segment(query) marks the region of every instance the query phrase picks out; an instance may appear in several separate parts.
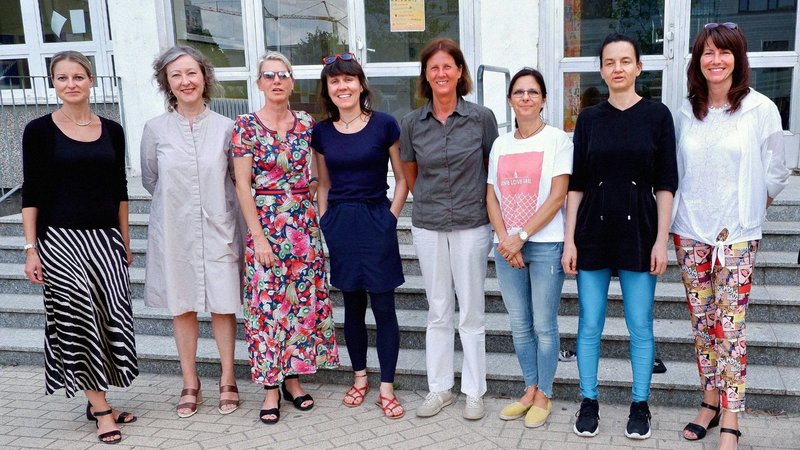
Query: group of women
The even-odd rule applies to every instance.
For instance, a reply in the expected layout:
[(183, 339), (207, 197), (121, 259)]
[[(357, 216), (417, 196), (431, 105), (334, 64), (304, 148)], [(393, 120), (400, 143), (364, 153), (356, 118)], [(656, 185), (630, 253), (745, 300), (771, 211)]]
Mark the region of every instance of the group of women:
[[(148, 306), (170, 308), (184, 385), (175, 411), (180, 418), (195, 414), (203, 398), (196, 366), (199, 312), (210, 312), (221, 363), (218, 412), (227, 415), (240, 406), (233, 366), (237, 311), (243, 310), (252, 381), (265, 387), (259, 419), (268, 424), (279, 422), (281, 393), (300, 410), (311, 410), (315, 400), (302, 389), (298, 376), (339, 365), (320, 230), (329, 250), (331, 283), (343, 292), (345, 315), (344, 333), (355, 378), (342, 401), (348, 408), (362, 405), (368, 393), (366, 308), (370, 304), (376, 321), (380, 382), (377, 404), (390, 420), (406, 415), (393, 387), (400, 342), (393, 290), (404, 282), (396, 232), (397, 220), (409, 191), (413, 192), (412, 232), (428, 302), (426, 357), (429, 392), (416, 414), (428, 418), (453, 403), (455, 298), (459, 307), (458, 329), (463, 351), (461, 390), (466, 396), (464, 418), (482, 419), (486, 377), (484, 291), (488, 254), (493, 245), (497, 275), (525, 385), (522, 396), (499, 412), (503, 421), (524, 417), (527, 428), (545, 424), (552, 409), (553, 385), (560, 345), (557, 318), (565, 274), (576, 274), (580, 309), (577, 348), (582, 401), (573, 429), (581, 437), (599, 433), (598, 366), (610, 277), (619, 276), (631, 344), (632, 400), (625, 436), (644, 440), (651, 435), (648, 401), (654, 356), (653, 309), (656, 276), (665, 272), (671, 232), (687, 294), (704, 399), (697, 417), (683, 430), (686, 440), (702, 440), (709, 428), (720, 425), (719, 448), (736, 448), (739, 436), (737, 413), (744, 410), (746, 359), (745, 318), (754, 264), (766, 208), (787, 183), (780, 118), (774, 104), (750, 87), (745, 37), (734, 23), (710, 23), (698, 33), (688, 70), (689, 96), (674, 120), (666, 106), (640, 97), (634, 87), (642, 68), (636, 41), (619, 34), (608, 35), (600, 49), (600, 75), (608, 87), (608, 99), (580, 112), (573, 138), (543, 121), (548, 92), (541, 72), (524, 67), (512, 77), (506, 98), (515, 112), (515, 132), (499, 137), (493, 112), (463, 99), (473, 87), (464, 56), (454, 41), (439, 37), (422, 50), (418, 90), (425, 104), (398, 121), (372, 108), (372, 95), (363, 70), (351, 52), (324, 57), (320, 80), (322, 107), (328, 118), (318, 124), (305, 112), (288, 108), (295, 80), (290, 62), (281, 53), (269, 52), (257, 64), (258, 87), (264, 93), (265, 107), (230, 121), (207, 107), (216, 83), (213, 69), (202, 54), (183, 45), (166, 50), (154, 63), (155, 78), (167, 101), (167, 112), (145, 124), (141, 149), (143, 185), (152, 193), (145, 299)], [(122, 127), (91, 112), (87, 98), (93, 81), (88, 59), (76, 52), (61, 52), (52, 59), (50, 71), (62, 108), (29, 124), (24, 135), (23, 214), (27, 278), (43, 286), (46, 318), (46, 392), (64, 387), (68, 397), (83, 390), (88, 400), (86, 418), (96, 421), (100, 442), (120, 442), (120, 425), (136, 421), (136, 416), (110, 408), (104, 395), (111, 386), (127, 387), (138, 374), (127, 269), (131, 261)], [(392, 199), (387, 199), (389, 163), (396, 179)]]

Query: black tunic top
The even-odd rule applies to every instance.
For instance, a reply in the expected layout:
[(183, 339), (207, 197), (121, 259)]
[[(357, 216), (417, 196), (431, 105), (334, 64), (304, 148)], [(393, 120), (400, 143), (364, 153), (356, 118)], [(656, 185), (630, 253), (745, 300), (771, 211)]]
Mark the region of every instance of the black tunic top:
[(24, 177), (22, 193), (22, 207), (34, 207), (38, 208), (37, 223), (37, 236), (43, 237), (47, 226), (78, 229), (94, 229), (118, 227), (119, 202), (128, 200), (125, 161), (125, 144), (123, 128), (117, 123), (101, 117), (102, 134), (96, 141), (84, 142), (71, 139), (60, 131), (49, 114), (32, 121), (27, 125), (23, 134), (23, 167)]
[(582, 191), (584, 195), (578, 210), (575, 234), (578, 270), (593, 270), (606, 269), (644, 272), (650, 270), (650, 255), (658, 231), (657, 212), (654, 192), (661, 190), (675, 192), (678, 184), (674, 124), (668, 108), (662, 104), (643, 99), (626, 110), (620, 111), (607, 102), (583, 110), (578, 117), (573, 138), (574, 146), (573, 172), (569, 187), (570, 191)]

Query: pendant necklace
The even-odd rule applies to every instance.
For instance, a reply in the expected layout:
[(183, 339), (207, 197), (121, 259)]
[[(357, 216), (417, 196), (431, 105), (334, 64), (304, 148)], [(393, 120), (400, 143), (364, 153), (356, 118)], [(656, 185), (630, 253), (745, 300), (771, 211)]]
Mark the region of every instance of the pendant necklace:
[(362, 116), (361, 112), (360, 114), (355, 117), (349, 121), (345, 121), (340, 115), (340, 122), (344, 124), (345, 128), (345, 129), (349, 129), (349, 124), (353, 122)]
[(722, 105), (718, 107), (713, 106), (709, 104), (708, 109), (711, 110), (725, 110), (730, 109), (730, 104), (726, 102)]
[(535, 130), (531, 133), (526, 136), (522, 134), (521, 130), (518, 127), (517, 131), (521, 139), (526, 139), (536, 134), (544, 128), (545, 124), (543, 121), (542, 121), (540, 126)]
[(71, 117), (64, 112), (63, 108), (58, 110), (67, 118), (76, 125), (82, 127), (88, 126), (92, 121), (91, 113), (90, 112), (90, 117), (88, 121), (81, 123), (80, 123), (76, 121)]

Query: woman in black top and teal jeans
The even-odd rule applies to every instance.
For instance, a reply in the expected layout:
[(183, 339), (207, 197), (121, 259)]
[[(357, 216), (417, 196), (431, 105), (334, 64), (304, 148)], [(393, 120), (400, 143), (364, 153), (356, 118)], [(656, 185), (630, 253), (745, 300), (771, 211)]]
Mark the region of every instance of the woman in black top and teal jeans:
[(63, 387), (68, 398), (83, 390), (87, 398), (86, 417), (97, 422), (99, 441), (114, 445), (122, 439), (118, 425), (135, 421), (137, 417), (111, 409), (105, 398), (110, 386), (128, 387), (138, 374), (129, 286), (128, 266), (131, 261), (129, 234), (124, 132), (119, 124), (93, 114), (88, 103), (93, 81), (89, 59), (77, 52), (68, 51), (54, 54), (50, 67), (53, 85), (62, 105), (59, 110), (29, 122), (23, 134), (23, 173), (22, 212), (26, 255), (25, 274), (30, 281), (43, 286), (45, 314), (45, 373), (46, 393), (51, 394)]
[(594, 437), (599, 431), (598, 383), (597, 378), (601, 336), (604, 324), (611, 275), (618, 275), (623, 294), (625, 317), (630, 336), (631, 362), (633, 373), (632, 403), (625, 435), (633, 439), (647, 439), (650, 435), (650, 415), (647, 403), (654, 360), (653, 309), (656, 277), (664, 272), (667, 262), (667, 243), (673, 195), (677, 187), (677, 176), (674, 127), (670, 111), (662, 104), (644, 99), (635, 93), (635, 80), (642, 70), (637, 43), (626, 36), (613, 33), (605, 39), (600, 52), (600, 75), (609, 87), (609, 100), (581, 111), (573, 137), (574, 147), (573, 172), (569, 186), (565, 240), (562, 263), (567, 274), (577, 274), (579, 305), (580, 309), (577, 342), (577, 356), (583, 402), (574, 428), (576, 435)]

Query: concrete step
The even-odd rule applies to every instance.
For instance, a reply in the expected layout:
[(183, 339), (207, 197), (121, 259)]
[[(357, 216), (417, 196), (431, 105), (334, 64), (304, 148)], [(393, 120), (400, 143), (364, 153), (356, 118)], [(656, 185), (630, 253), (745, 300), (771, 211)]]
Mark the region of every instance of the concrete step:
[[(800, 323), (800, 298), (797, 287), (776, 285), (765, 286), (755, 285), (752, 290), (748, 310), (749, 319), (758, 322), (787, 323)], [(685, 301), (685, 291), (681, 283), (659, 282), (656, 287), (655, 318), (684, 320), (687, 316)], [(41, 295), (41, 287), (30, 283), (24, 275), (24, 265), (18, 264), (0, 263), (0, 302), (5, 294), (22, 294)], [(421, 276), (406, 276), (406, 282), (396, 290), (396, 305), (398, 310), (427, 310), (427, 303)], [(575, 280), (566, 280), (562, 290), (561, 315), (578, 315), (577, 288)], [(485, 285), (486, 303), (486, 311), (490, 313), (505, 312), (496, 278), (488, 278)], [(612, 280), (609, 291), (608, 317), (623, 317), (623, 312), (621, 290), (617, 280)], [(130, 271), (132, 297), (136, 299), (143, 298), (144, 276), (144, 268), (133, 267)], [(331, 290), (334, 305), (341, 306), (341, 294), (335, 289)]]
[[(25, 255), (23, 248), (25, 241), (24, 236), (0, 236), (0, 263), (25, 264)], [(131, 249), (134, 256), (133, 267), (145, 267), (146, 257), (147, 243), (146, 239), (131, 239)]]
[[(800, 413), (800, 368), (787, 366), (771, 366), (748, 364), (748, 407), (760, 409), (782, 410), (792, 413)], [(699, 396), (697, 371), (695, 362), (666, 360), (667, 373), (653, 376), (651, 403), (695, 407)], [(43, 356), (43, 330), (4, 328), (0, 329), (0, 363), (9, 364), (41, 365)], [(137, 335), (137, 349), (140, 372), (178, 374), (180, 370), (172, 336)], [(524, 385), (515, 354), (487, 352), (487, 382), (489, 395), (518, 396)], [(630, 401), (631, 378), (629, 361), (625, 359), (602, 358), (598, 377), (601, 402), (626, 403)], [(424, 350), (404, 349), (399, 354), (396, 381), (401, 389), (427, 390)], [(573, 362), (558, 364), (554, 394), (559, 399), (574, 400), (579, 397), (577, 365)], [(214, 339), (200, 338), (198, 344), (198, 373), (204, 377), (217, 377), (219, 373), (219, 362)], [(345, 348), (340, 348), (340, 367), (335, 370), (324, 370), (307, 378), (313, 381), (342, 384), (343, 388), (352, 382), (352, 368)], [(248, 380), (250, 370), (246, 346), (238, 342), (235, 355), (237, 378)], [(373, 385), (377, 385), (377, 354), (372, 346), (368, 351), (368, 365)], [(462, 356), (460, 352), (455, 352), (455, 376), (460, 377)]]
[[(800, 325), (787, 323), (766, 323), (749, 320), (747, 325), (748, 345), (748, 361), (753, 364), (780, 365), (800, 365)], [(686, 360), (693, 358), (693, 341), (688, 319), (657, 319), (653, 322), (659, 357), (663, 359)], [(0, 310), (0, 326), (4, 328), (44, 328), (44, 315), (41, 297), (28, 295), (5, 295)], [(172, 317), (166, 309), (147, 308), (142, 300), (134, 300), (134, 309), (136, 333), (146, 335), (173, 336)], [(398, 317), (401, 333), (401, 348), (406, 349), (425, 349), (426, 310), (398, 310)], [(486, 318), (486, 351), (501, 353), (514, 352), (507, 313), (487, 313)], [(629, 337), (623, 317), (608, 317), (604, 331), (602, 353), (603, 357), (625, 358), (629, 351)], [(578, 316), (559, 316), (561, 348), (574, 348), (578, 325)], [(339, 344), (345, 345), (343, 330), (344, 314), (343, 308), (339, 307), (333, 309)], [(201, 337), (212, 337), (209, 314), (199, 314)], [(367, 315), (367, 321), (370, 345), (375, 345), (375, 321), (370, 311)], [(237, 329), (238, 339), (244, 340), (244, 331), (242, 325)], [(456, 348), (461, 348), (457, 339)]]
[[(753, 283), (760, 285), (784, 285), (796, 283), (800, 278), (800, 266), (797, 262), (798, 255), (796, 251), (785, 252), (779, 251), (760, 250), (757, 256), (756, 270), (753, 276)], [(418, 276), (422, 274), (414, 246), (409, 244), (400, 244), (400, 251), (404, 275)], [(660, 280), (670, 282), (681, 282), (680, 268), (677, 264), (676, 253), (671, 248), (667, 253), (669, 260), (667, 270), (660, 278)], [(488, 259), (487, 277), (496, 278), (495, 255), (491, 250)], [(566, 278), (574, 278), (572, 275)]]

